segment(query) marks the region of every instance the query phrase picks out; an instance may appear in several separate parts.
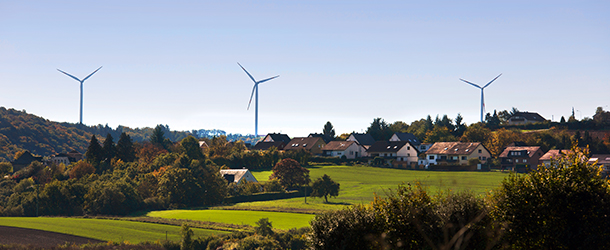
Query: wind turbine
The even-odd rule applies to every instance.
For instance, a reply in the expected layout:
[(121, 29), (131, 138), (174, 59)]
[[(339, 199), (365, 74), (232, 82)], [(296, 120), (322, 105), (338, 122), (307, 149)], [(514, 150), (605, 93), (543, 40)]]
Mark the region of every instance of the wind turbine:
[(460, 80), (469, 84), (480, 89), (481, 89), (481, 112), (480, 116), (481, 122), (483, 122), (484, 108), (484, 89), (488, 86), (503, 74), (500, 74), (488, 83), (485, 86), (481, 87), (478, 85), (468, 81), (460, 78)]
[(279, 77), (279, 75), (268, 78), (263, 80), (257, 81), (253, 78), (253, 77), (242, 65), (238, 63), (238, 64), (246, 73), (254, 83), (254, 84), (250, 100), (248, 106), (248, 111), (250, 106), (250, 105), (255, 93), (256, 93), (255, 108), (255, 137), (258, 137), (258, 86), (259, 84), (273, 79)]
[(74, 79), (79, 82), (80, 82), (80, 124), (84, 124), (82, 123), (83, 107), (83, 84), (85, 80), (86, 80), (103, 67), (101, 66), (83, 79), (81, 80), (74, 76), (59, 69), (56, 69), (60, 72)]

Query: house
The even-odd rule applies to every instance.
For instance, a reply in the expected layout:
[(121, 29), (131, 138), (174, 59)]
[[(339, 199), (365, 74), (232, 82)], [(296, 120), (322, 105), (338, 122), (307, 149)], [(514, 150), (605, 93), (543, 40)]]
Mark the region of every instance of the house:
[(28, 151), (25, 151), (25, 152), (12, 162), (11, 163), (13, 167), (13, 172), (16, 172), (26, 167), (32, 163), (32, 162), (37, 161), (42, 162), (43, 158), (44, 157), (37, 157), (33, 155)]
[(60, 154), (53, 155), (48, 158), (48, 163), (51, 163), (56, 165), (58, 166), (61, 164), (65, 164), (63, 165), (67, 166), (72, 162), (68, 154), (64, 153), (60, 153)]
[(479, 142), (436, 142), (425, 152), (426, 156), (427, 164), (432, 165), (468, 165), (470, 159), (478, 159), (482, 164), (486, 163), (491, 156), (490, 152)]
[(515, 112), (506, 122), (510, 125), (525, 125), (523, 124), (542, 122), (546, 121), (547, 120), (537, 113), (533, 112)]
[(319, 137), (323, 139), (325, 143), (329, 143), (333, 138), (327, 137), (323, 135), (325, 134), (319, 133), (310, 133), (308, 137)]
[(361, 133), (353, 133), (345, 140), (348, 141), (355, 141), (359, 144), (367, 148), (375, 143), (375, 139), (369, 134)]
[(264, 137), (262, 141), (265, 142), (275, 142), (282, 141), (286, 143), (287, 144), (291, 140), (289, 136), (285, 134), (275, 133), (269, 133)]
[(377, 141), (366, 150), (369, 156), (374, 158), (379, 157), (386, 159), (385, 163), (393, 163), (394, 165), (413, 166), (417, 165), (418, 157), (418, 152), (414, 146), (408, 141)]
[(259, 141), (253, 148), (252, 146), (252, 150), (267, 150), (272, 147), (274, 147), (278, 149), (279, 150), (283, 150), (286, 144), (286, 142), (282, 141), (270, 141), (272, 142)]
[(420, 153), (424, 153), (434, 144), (432, 143), (422, 143), (418, 145), (417, 148)]
[(199, 143), (200, 148), (203, 150), (208, 149), (209, 147), (209, 145), (205, 142), (207, 141), (200, 140)]
[(566, 154), (572, 150), (568, 150), (562, 149), (564, 150), (558, 149), (552, 149), (554, 150), (550, 150), (543, 155), (543, 156), (539, 158), (539, 163), (542, 164), (547, 167), (551, 165), (551, 160), (554, 159), (562, 157)]
[(410, 133), (394, 133), (390, 139), (389, 141), (408, 141), (411, 145), (415, 146), (419, 146), (421, 143), (415, 136), (414, 134)]
[(339, 157), (344, 157), (348, 159), (353, 159), (361, 157), (365, 157), (368, 155), (365, 148), (354, 141), (330, 141), (329, 143), (322, 147), (323, 154), (324, 156)]
[(73, 150), (67, 153), (67, 154), (72, 162), (77, 162), (83, 159), (83, 154), (75, 150)]
[(256, 179), (248, 169), (223, 169), (225, 170), (220, 170), (220, 173), (225, 180), (229, 183), (236, 183), (237, 185), (242, 184), (245, 182), (254, 182), (258, 183), (257, 179)]
[(610, 154), (594, 154), (590, 157), (589, 162), (589, 163), (593, 163), (597, 161), (597, 164), (602, 167), (602, 176), (608, 176), (610, 173)]
[(508, 146), (499, 156), (500, 161), (502, 169), (508, 169), (513, 171), (522, 173), (527, 172), (538, 167), (539, 163), (539, 159), (545, 154), (539, 146)]
[(284, 146), (284, 151), (295, 150), (299, 150), (301, 149), (306, 150), (310, 152), (315, 155), (321, 155), (322, 153), (322, 147), (326, 144), (322, 138), (318, 137), (297, 137), (295, 138), (294, 138), (288, 143)]

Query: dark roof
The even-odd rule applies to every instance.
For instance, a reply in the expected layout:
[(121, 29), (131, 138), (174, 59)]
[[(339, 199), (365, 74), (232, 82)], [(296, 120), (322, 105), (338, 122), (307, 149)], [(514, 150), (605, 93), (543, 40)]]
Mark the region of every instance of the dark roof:
[(367, 149), (367, 152), (397, 152), (406, 145), (408, 144), (410, 145), (408, 141), (377, 141)]
[(286, 143), (290, 142), (290, 140), (291, 140), (289, 136), (285, 134), (275, 133), (270, 133), (266, 135), (271, 138), (271, 140), (275, 142), (282, 141)]
[(325, 145), (322, 149), (324, 151), (344, 151), (353, 144), (357, 144), (357, 142), (353, 141), (331, 141)]
[(28, 165), (34, 161), (40, 161), (44, 158), (42, 157), (36, 157), (32, 155), (29, 151), (25, 151), (19, 158), (15, 159), (12, 163), (14, 165)]
[(503, 152), (498, 156), (502, 158), (509, 157), (510, 157), (509, 153), (512, 151), (527, 151), (528, 157), (530, 157), (534, 156), (535, 152), (536, 152), (541, 149), (540, 148), (539, 146), (510, 146), (506, 148), (505, 148)]
[(533, 112), (515, 112), (509, 119), (509, 120), (513, 120), (520, 121), (524, 120), (537, 122), (541, 122), (546, 121), (546, 119), (537, 113)]
[(259, 141), (253, 148), (252, 146), (252, 150), (266, 150), (272, 147), (276, 147), (278, 150), (282, 150), (286, 144), (285, 142), (281, 141), (267, 142)]
[(375, 139), (369, 134), (361, 133), (352, 133), (351, 136), (354, 136), (355, 140), (361, 145), (372, 145), (375, 143)]
[(295, 150), (300, 149), (311, 150), (318, 141), (321, 141), (323, 145), (325, 143), (324, 142), (322, 138), (318, 137), (298, 137), (294, 138), (288, 143), (284, 146), (284, 150)]
[(422, 143), (416, 138), (414, 134), (410, 133), (395, 133), (395, 134), (401, 142), (402, 141), (408, 141), (413, 145), (417, 146), (418, 145)]
[(333, 138), (328, 138), (323, 135), (325, 134), (319, 133), (310, 133), (308, 137), (317, 137), (321, 138), (326, 142), (324, 143), (329, 143), (332, 139)]
[(468, 155), (472, 154), (477, 147), (482, 144), (479, 142), (437, 142), (432, 145), (425, 154), (435, 154), (456, 155)]

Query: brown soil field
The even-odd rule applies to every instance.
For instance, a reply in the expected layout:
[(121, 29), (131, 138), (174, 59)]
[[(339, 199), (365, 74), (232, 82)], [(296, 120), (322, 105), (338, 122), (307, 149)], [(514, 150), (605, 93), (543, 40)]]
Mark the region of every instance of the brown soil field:
[(0, 244), (17, 244), (48, 248), (65, 244), (66, 242), (76, 244), (96, 243), (105, 242), (100, 240), (53, 232), (31, 229), (1, 226), (0, 227)]

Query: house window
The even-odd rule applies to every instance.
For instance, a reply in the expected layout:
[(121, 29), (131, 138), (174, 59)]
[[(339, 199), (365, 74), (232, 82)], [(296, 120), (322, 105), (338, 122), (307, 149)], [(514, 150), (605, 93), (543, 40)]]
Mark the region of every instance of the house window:
[(447, 158), (447, 156), (445, 155), (441, 155), (440, 158), (442, 160), (446, 160)]
[(527, 163), (527, 159), (523, 159), (523, 163)]
[(407, 150), (410, 150), (410, 146), (407, 146)]
[(435, 158), (435, 156), (434, 155), (430, 155), (429, 158), (430, 160), (434, 160)]
[(420, 146), (421, 151), (422, 150), (425, 150), (426, 146)]
[(486, 157), (482, 157), (482, 160), (486, 160), (487, 158)]
[(342, 155), (342, 152), (337, 152), (337, 155)]
[(519, 159), (515, 159), (515, 162), (518, 163), (519, 161)]
[(479, 148), (478, 153), (482, 153), (482, 150), (480, 149)]
[(352, 151), (350, 151), (350, 155), (353, 155), (355, 153)]
[(462, 156), (461, 159), (463, 160), (467, 160), (467, 156)]
[(410, 154), (410, 153), (408, 153), (407, 155), (409, 158)]

